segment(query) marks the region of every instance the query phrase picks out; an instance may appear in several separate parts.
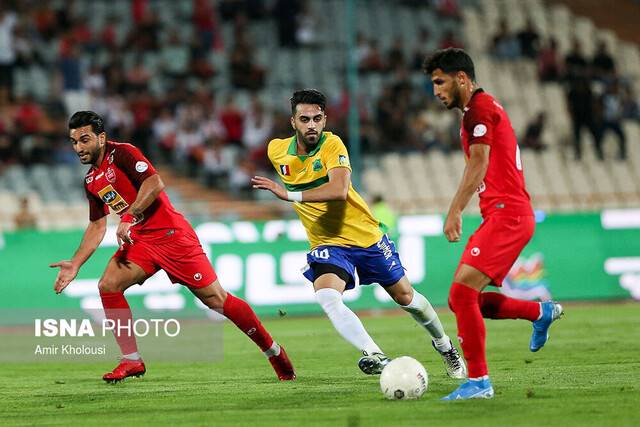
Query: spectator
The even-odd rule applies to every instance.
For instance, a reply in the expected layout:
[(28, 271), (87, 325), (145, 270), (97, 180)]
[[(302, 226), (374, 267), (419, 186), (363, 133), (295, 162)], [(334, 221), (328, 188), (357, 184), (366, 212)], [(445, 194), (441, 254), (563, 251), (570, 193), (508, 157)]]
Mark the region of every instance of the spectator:
[(519, 43), (520, 53), (525, 57), (531, 59), (535, 59), (538, 55), (540, 38), (536, 30), (532, 20), (529, 18), (527, 20), (525, 28), (518, 33), (517, 38)]
[(296, 34), (296, 41), (298, 45), (305, 47), (312, 47), (318, 43), (318, 39), (317, 28), (319, 24), (319, 17), (315, 15), (311, 6), (311, 2), (308, 0), (302, 3), (301, 11), (296, 18), (297, 25)]
[(595, 146), (596, 154), (599, 159), (603, 159), (600, 134), (595, 113), (594, 98), (590, 83), (585, 77), (581, 77), (572, 81), (568, 94), (568, 104), (573, 130), (573, 142), (575, 159), (580, 160), (582, 155), (581, 142), (581, 131), (584, 127), (589, 130), (593, 137)]
[(436, 9), (439, 16), (443, 18), (448, 18), (456, 20), (461, 20), (461, 13), (459, 4), (458, 0), (436, 0)]
[(182, 43), (176, 30), (172, 30), (169, 34), (168, 43), (161, 48), (160, 55), (161, 67), (167, 77), (173, 80), (181, 80), (186, 77), (190, 60), (188, 48)]
[(266, 110), (257, 96), (254, 96), (249, 109), (243, 122), (242, 142), (244, 147), (247, 151), (247, 157), (253, 160), (257, 164), (261, 165), (266, 162), (267, 157), (266, 155), (267, 143), (273, 131), (273, 118), (270, 112)]
[(228, 186), (228, 183), (230, 171), (235, 163), (231, 151), (225, 149), (223, 140), (219, 138), (214, 138), (206, 140), (205, 149), (203, 155), (203, 170), (206, 185), (211, 188), (219, 188)]
[(20, 210), (15, 214), (14, 219), (15, 226), (17, 230), (32, 229), (36, 228), (36, 219), (35, 215), (31, 211), (29, 205), (29, 201), (27, 197), (22, 197), (20, 201)]
[(387, 55), (386, 66), (387, 64), (387, 71), (392, 72), (397, 70), (406, 68), (406, 61), (404, 53), (404, 43), (401, 37), (396, 37), (393, 42), (391, 47)]
[(248, 43), (243, 40), (236, 40), (236, 45), (231, 53), (230, 62), (230, 72), (232, 85), (236, 88), (241, 89), (257, 90), (264, 86), (265, 70), (254, 63), (251, 54), (252, 51)]
[(455, 33), (450, 30), (445, 33), (444, 37), (440, 40), (439, 47), (440, 49), (451, 48), (464, 48), (464, 44), (455, 37)]
[(539, 77), (542, 82), (551, 82), (559, 80), (563, 72), (563, 66), (559, 54), (557, 42), (554, 38), (550, 38), (545, 46), (541, 50), (538, 56), (538, 73)]
[(134, 92), (144, 92), (149, 90), (149, 82), (151, 79), (151, 73), (144, 64), (143, 58), (140, 56), (135, 59), (133, 66), (127, 72), (125, 78), (127, 90)]
[(567, 81), (571, 82), (576, 79), (589, 78), (589, 71), (588, 67), (589, 65), (581, 49), (581, 44), (575, 37), (572, 42), (572, 48), (565, 58), (565, 62), (566, 72), (565, 77)]
[(606, 43), (603, 41), (599, 41), (596, 52), (592, 61), (592, 65), (595, 79), (596, 78), (603, 81), (611, 81), (615, 76), (615, 63), (613, 58), (608, 51)]
[(297, 31), (297, 21), (296, 19), (300, 12), (301, 9), (300, 0), (276, 0), (272, 14), (275, 18), (277, 22), (278, 35), (279, 39), (279, 43), (281, 47), (296, 47), (297, 45), (296, 35)]
[(153, 151), (159, 151), (162, 160), (166, 162), (170, 162), (172, 153), (175, 147), (176, 141), (176, 133), (177, 129), (176, 122), (170, 110), (166, 107), (161, 109), (157, 117), (153, 120), (152, 129), (152, 141), (157, 148)]
[(225, 133), (226, 141), (228, 144), (241, 145), (243, 134), (243, 125), (244, 117), (241, 111), (236, 107), (233, 95), (228, 95), (224, 107), (220, 113), (220, 120), (223, 126)]
[(539, 112), (531, 122), (527, 125), (526, 130), (524, 136), (522, 140), (522, 145), (523, 149), (532, 149), (536, 151), (544, 151), (547, 147), (542, 140), (542, 135), (544, 131), (544, 127), (546, 122), (546, 116), (544, 112)]
[[(615, 79), (611, 84), (607, 85), (605, 92), (600, 99), (602, 111), (602, 123), (599, 132), (598, 139), (601, 141), (609, 130), (614, 132), (618, 139), (619, 147), (618, 160), (626, 160), (626, 136), (622, 126), (623, 114), (623, 105), (620, 90), (619, 82)], [(599, 141), (598, 145), (602, 145)]]
[(428, 29), (423, 26), (419, 31), (418, 38), (414, 52), (411, 61), (411, 69), (414, 71), (421, 71), (424, 59), (427, 55), (429, 49), (430, 43), (430, 33)]
[(625, 84), (627, 85), (623, 85), (621, 98), (623, 111), (623, 118), (625, 119), (640, 120), (640, 109), (637, 98), (634, 96), (633, 87), (629, 84)]
[(384, 62), (377, 41), (373, 40), (366, 40), (363, 36), (360, 41), (358, 50), (356, 54), (358, 58), (358, 70), (363, 73), (370, 72), (378, 72), (384, 70)]
[(503, 19), (500, 22), (498, 32), (492, 37), (491, 52), (494, 57), (501, 60), (513, 60), (520, 56), (520, 49), (518, 40), (508, 29), (507, 21)]
[(193, 13), (192, 19), (200, 45), (205, 54), (210, 51), (213, 47), (222, 48), (217, 31), (218, 33), (218, 27), (215, 10), (210, 0), (194, 0)]

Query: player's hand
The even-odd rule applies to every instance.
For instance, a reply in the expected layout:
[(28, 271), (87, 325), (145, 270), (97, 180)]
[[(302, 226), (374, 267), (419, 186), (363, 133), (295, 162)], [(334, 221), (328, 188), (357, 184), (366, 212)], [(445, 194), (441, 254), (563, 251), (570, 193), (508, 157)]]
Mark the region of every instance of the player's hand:
[(271, 191), (274, 195), (280, 199), (284, 200), (288, 200), (287, 192), (284, 187), (280, 185), (272, 180), (268, 178), (259, 176), (254, 176), (251, 180), (254, 189), (260, 189), (267, 190)]
[(69, 260), (65, 260), (54, 263), (50, 264), (49, 267), (54, 268), (60, 268), (56, 280), (54, 284), (54, 291), (59, 295), (76, 276), (78, 272), (78, 268)]
[(452, 213), (450, 212), (447, 216), (444, 227), (444, 233), (446, 237), (449, 242), (458, 242), (460, 239), (462, 231), (462, 218), (460, 213)]
[(133, 244), (134, 243), (130, 236), (130, 229), (132, 224), (128, 222), (120, 222), (116, 232), (117, 241), (120, 248), (122, 248), (123, 243)]

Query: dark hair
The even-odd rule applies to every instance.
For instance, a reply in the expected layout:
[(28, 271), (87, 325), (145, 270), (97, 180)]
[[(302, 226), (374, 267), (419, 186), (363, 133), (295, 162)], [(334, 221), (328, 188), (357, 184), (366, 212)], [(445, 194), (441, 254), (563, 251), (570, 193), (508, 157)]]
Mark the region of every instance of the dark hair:
[(319, 91), (315, 89), (305, 89), (294, 92), (294, 93), (291, 99), (291, 104), (292, 114), (295, 115), (296, 109), (297, 104), (314, 104), (319, 106), (322, 111), (324, 111), (326, 106), (326, 96)]
[(460, 71), (462, 71), (466, 73), (472, 81), (475, 81), (475, 72), (473, 62), (471, 58), (463, 49), (455, 48), (446, 48), (435, 52), (424, 60), (423, 65), (423, 70), (427, 75), (431, 75), (435, 69), (440, 69), (445, 73), (454, 73)]
[(91, 125), (92, 131), (96, 134), (100, 134), (104, 132), (104, 121), (102, 117), (96, 113), (92, 111), (79, 111), (74, 113), (70, 119), (68, 125), (69, 129), (75, 129), (86, 126)]

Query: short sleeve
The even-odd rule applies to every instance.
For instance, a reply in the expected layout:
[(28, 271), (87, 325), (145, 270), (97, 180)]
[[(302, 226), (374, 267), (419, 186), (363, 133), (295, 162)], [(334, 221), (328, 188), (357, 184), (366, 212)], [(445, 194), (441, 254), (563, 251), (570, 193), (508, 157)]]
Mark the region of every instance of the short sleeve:
[(463, 125), (468, 136), (469, 145), (476, 143), (491, 145), (493, 141), (494, 113), (491, 109), (478, 106), (477, 107), (466, 112), (463, 119)]
[(156, 170), (146, 157), (142, 153), (139, 149), (129, 144), (125, 145), (124, 144), (115, 149), (114, 154), (114, 163), (120, 170), (124, 172), (138, 190), (144, 180), (151, 176), (157, 174)]
[(109, 209), (107, 205), (95, 195), (89, 192), (85, 186), (85, 193), (89, 203), (89, 218), (91, 222), (96, 221), (105, 216), (109, 214)]
[(326, 146), (323, 151), (322, 158), (327, 170), (327, 171), (337, 167), (343, 167), (349, 169), (351, 172), (351, 167), (348, 152), (345, 145), (339, 138), (335, 137), (325, 142)]

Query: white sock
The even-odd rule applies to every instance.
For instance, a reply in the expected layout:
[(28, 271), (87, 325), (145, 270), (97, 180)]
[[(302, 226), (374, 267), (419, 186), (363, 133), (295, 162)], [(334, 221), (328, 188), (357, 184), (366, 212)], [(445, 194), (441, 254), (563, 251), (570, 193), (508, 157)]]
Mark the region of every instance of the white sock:
[(130, 360), (139, 360), (140, 358), (140, 354), (139, 356), (138, 352), (134, 352), (129, 354), (123, 355), (123, 358)]
[(333, 325), (343, 338), (360, 350), (368, 353), (366, 354), (378, 353), (382, 353), (381, 349), (378, 347), (366, 331), (359, 318), (343, 303), (341, 293), (335, 289), (329, 288), (324, 288), (316, 291), (316, 299), (331, 321)]
[(443, 327), (437, 314), (428, 300), (414, 289), (412, 301), (406, 306), (401, 306), (404, 310), (411, 314), (413, 318), (429, 332), (437, 349), (441, 352), (451, 350), (450, 338), (445, 333)]
[(276, 343), (278, 342), (273, 341), (273, 343), (271, 347), (262, 353), (268, 358), (269, 358), (273, 356), (278, 356), (280, 353), (280, 346)]

